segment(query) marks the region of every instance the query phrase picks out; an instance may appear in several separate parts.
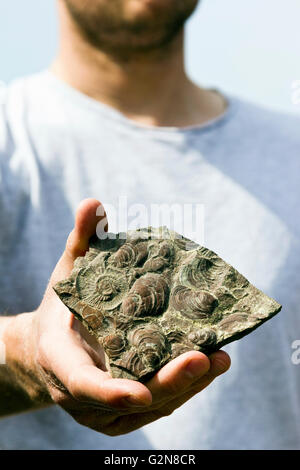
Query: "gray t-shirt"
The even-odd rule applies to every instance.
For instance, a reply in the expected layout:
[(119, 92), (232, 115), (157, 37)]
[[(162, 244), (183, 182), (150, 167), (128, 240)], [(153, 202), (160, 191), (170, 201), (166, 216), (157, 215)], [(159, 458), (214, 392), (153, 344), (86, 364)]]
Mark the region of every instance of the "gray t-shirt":
[[(0, 449), (276, 449), (300, 448), (300, 366), (292, 361), (292, 342), (300, 338), (300, 253), (299, 238), (300, 226), (299, 209), (300, 183), (300, 118), (274, 113), (230, 97), (227, 111), (221, 117), (204, 125), (185, 128), (152, 128), (137, 124), (109, 107), (99, 103), (66, 85), (48, 72), (16, 81), (0, 91), (0, 312), (16, 313), (33, 310), (39, 305), (49, 277), (64, 247), (67, 235), (72, 228), (76, 206), (84, 197), (94, 197), (117, 208), (121, 195), (130, 207), (134, 204), (203, 204), (205, 208), (205, 245), (233, 265), (253, 283), (283, 305), (281, 313), (250, 335), (225, 347), (232, 359), (231, 370), (171, 415), (130, 434), (112, 438), (95, 432), (78, 424), (60, 408), (56, 407), (0, 420)], [(111, 229), (115, 230), (113, 213)]]

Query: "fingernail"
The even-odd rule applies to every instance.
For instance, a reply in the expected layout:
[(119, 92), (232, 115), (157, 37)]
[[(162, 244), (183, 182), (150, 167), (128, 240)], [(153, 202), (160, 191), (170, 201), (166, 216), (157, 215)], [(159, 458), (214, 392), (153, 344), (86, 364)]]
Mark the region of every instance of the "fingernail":
[(188, 364), (185, 369), (185, 373), (188, 378), (193, 379), (202, 375), (203, 369), (203, 365), (197, 360), (191, 360)]

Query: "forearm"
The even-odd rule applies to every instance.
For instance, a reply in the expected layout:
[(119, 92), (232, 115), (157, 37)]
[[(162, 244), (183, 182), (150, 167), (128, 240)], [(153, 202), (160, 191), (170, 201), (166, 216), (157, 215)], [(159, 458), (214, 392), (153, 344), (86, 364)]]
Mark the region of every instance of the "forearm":
[(35, 364), (33, 344), (34, 340), (31, 333), (35, 314), (34, 312), (21, 314), (13, 317), (0, 317), (0, 340), (5, 346), (6, 357), (5, 364), (0, 364), (0, 417), (6, 416), (47, 406), (53, 403), (39, 375), (39, 372)]

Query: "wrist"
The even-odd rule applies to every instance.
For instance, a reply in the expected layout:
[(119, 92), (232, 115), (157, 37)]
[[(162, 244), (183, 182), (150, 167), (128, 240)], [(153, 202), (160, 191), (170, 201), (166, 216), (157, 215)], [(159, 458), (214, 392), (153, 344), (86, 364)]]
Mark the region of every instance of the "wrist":
[(5, 317), (3, 325), (0, 331), (0, 337), (5, 346), (6, 354), (6, 373), (15, 381), (16, 385), (22, 388), (28, 396), (30, 400), (36, 404), (43, 404), (52, 403), (51, 398), (43, 381), (38, 367), (36, 361), (36, 341), (35, 326), (36, 312), (20, 314), (12, 317)]

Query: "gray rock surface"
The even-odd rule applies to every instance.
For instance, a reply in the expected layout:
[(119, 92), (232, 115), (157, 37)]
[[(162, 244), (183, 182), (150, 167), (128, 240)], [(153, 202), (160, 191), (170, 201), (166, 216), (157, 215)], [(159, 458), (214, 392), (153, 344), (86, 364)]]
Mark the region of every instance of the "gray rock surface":
[(182, 353), (191, 350), (197, 350), (209, 355), (224, 345), (240, 338), (249, 333), (281, 310), (281, 305), (250, 284), (248, 280), (213, 252), (163, 227), (157, 229), (150, 227), (115, 235), (115, 239), (101, 240), (94, 236), (90, 243), (90, 248), (86, 255), (77, 259), (70, 277), (56, 284), (54, 289), (62, 301), (102, 344), (105, 351), (107, 367), (113, 377), (128, 378), (144, 382), (165, 364)]

